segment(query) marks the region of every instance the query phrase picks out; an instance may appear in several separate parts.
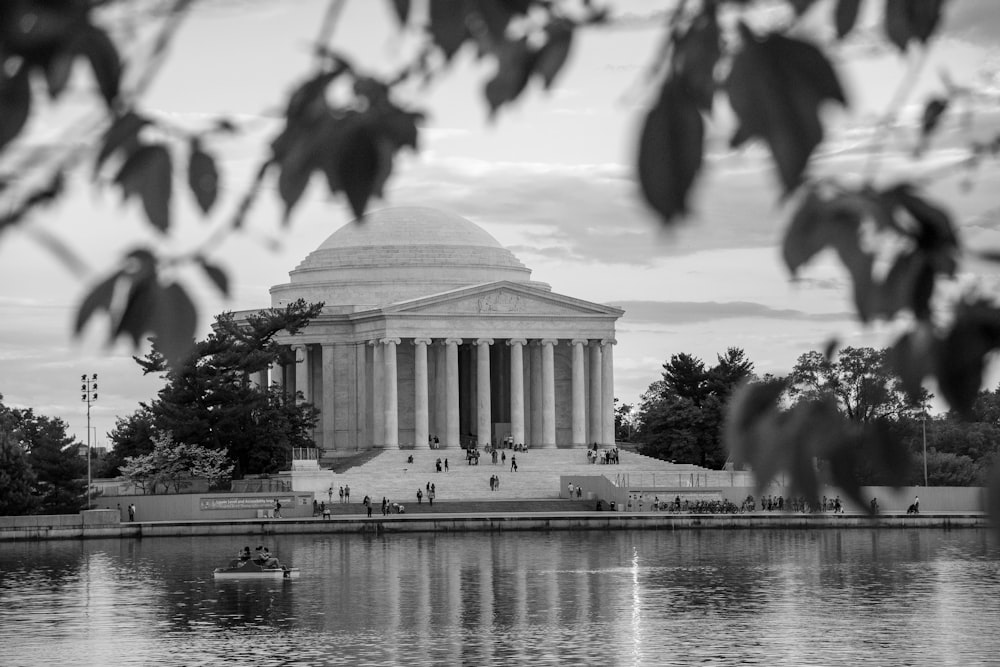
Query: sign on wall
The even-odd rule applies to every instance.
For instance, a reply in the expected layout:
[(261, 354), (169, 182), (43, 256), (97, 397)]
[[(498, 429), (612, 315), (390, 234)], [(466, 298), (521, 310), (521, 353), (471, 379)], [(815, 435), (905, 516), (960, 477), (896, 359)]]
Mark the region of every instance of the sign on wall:
[(200, 499), (200, 510), (238, 510), (273, 509), (276, 500), (286, 507), (294, 506), (295, 497), (289, 497), (275, 496), (273, 497), (216, 497)]

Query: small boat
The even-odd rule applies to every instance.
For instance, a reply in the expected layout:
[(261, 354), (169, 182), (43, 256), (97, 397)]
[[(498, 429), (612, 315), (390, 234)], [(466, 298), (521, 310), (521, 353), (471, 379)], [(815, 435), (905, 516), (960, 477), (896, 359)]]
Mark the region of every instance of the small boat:
[(274, 562), (264, 563), (252, 560), (233, 559), (227, 567), (216, 568), (213, 573), (214, 579), (285, 579), (298, 578), (300, 569), (287, 567)]

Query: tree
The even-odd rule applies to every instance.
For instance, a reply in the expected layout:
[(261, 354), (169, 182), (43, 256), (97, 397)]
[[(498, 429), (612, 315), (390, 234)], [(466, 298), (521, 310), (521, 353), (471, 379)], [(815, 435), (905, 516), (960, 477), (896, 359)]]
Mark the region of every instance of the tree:
[(36, 415), (32, 409), (17, 411), (19, 416), (18, 430), (27, 448), (28, 460), (36, 476), (35, 492), (39, 499), (41, 513), (54, 514), (75, 513), (85, 505), (86, 487), (86, 458), (79, 455), (79, 443), (66, 435), (66, 424), (60, 419)]
[(614, 400), (615, 407), (614, 411), (615, 419), (615, 441), (630, 442), (631, 438), (632, 430), (634, 426), (633, 422), (634, 418), (633, 413), (634, 406), (631, 404), (621, 403), (617, 397)]
[(882, 418), (897, 418), (921, 409), (930, 397), (924, 389), (915, 404), (907, 395), (901, 383), (889, 367), (888, 350), (882, 349), (845, 347), (833, 358), (814, 350), (800, 355), (789, 377), (789, 394), (793, 400), (814, 400), (826, 395), (832, 396), (849, 419), (854, 421), (867, 422)]
[(729, 348), (724, 355), (717, 355), (717, 365), (707, 369), (703, 361), (686, 353), (675, 354), (663, 366), (662, 379), (652, 384), (643, 396), (639, 410), (637, 440), (642, 442), (642, 453), (668, 460), (718, 468), (725, 462), (726, 456), (721, 440), (721, 429), (726, 404), (735, 386), (753, 373), (753, 365), (741, 348)]
[(162, 485), (168, 494), (172, 488), (176, 494), (194, 478), (207, 479), (212, 485), (231, 475), (233, 464), (229, 462), (225, 452), (188, 444), (175, 444), (169, 436), (155, 433), (153, 451), (148, 454), (125, 458), (121, 474), (129, 481), (145, 491), (155, 493), (158, 485)]
[(117, 418), (114, 429), (107, 434), (109, 440), (112, 444), (112, 449), (104, 461), (98, 476), (111, 477), (116, 477), (121, 474), (120, 470), (126, 458), (150, 453), (154, 447), (153, 436), (155, 431), (153, 414), (148, 406), (142, 406), (137, 411), (124, 417)]
[(214, 330), (205, 340), (199, 341), (180, 368), (170, 366), (156, 344), (144, 359), (135, 359), (145, 373), (161, 373), (167, 382), (156, 399), (141, 410), (147, 411), (155, 431), (167, 434), (178, 444), (199, 445), (226, 452), (236, 464), (236, 474), (276, 472), (287, 465), (292, 448), (311, 446), (310, 432), (316, 423), (318, 413), (314, 407), (276, 387), (257, 388), (250, 381), (250, 374), (266, 369), (272, 363), (282, 364), (293, 363), (288, 351), (277, 344), (275, 337), (279, 332), (296, 333), (321, 312), (322, 304), (308, 304), (299, 300), (284, 307), (250, 314), (242, 324), (229, 312), (216, 317)]
[(34, 513), (38, 501), (32, 492), (37, 481), (20, 441), (14, 432), (13, 420), (6, 414), (0, 413), (0, 516), (22, 515)]

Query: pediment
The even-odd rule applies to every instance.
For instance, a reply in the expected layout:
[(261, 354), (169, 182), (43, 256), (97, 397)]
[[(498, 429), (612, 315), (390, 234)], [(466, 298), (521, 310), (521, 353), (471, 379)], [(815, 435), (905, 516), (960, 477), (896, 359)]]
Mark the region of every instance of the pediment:
[(614, 307), (588, 302), (543, 290), (505, 282), (462, 289), (396, 304), (382, 309), (385, 313), (471, 315), (488, 317), (499, 316), (620, 316), (622, 311)]

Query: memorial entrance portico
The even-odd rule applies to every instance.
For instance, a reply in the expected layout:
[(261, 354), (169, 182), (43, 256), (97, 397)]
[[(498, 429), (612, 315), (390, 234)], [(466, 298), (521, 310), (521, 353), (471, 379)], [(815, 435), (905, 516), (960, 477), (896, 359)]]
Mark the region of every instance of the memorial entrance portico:
[(553, 293), (547, 284), (530, 280), (530, 271), (480, 227), (463, 218), (431, 209), (407, 208), (378, 211), (337, 231), (290, 273), (291, 282), (271, 288), (273, 307), (298, 298), (326, 303), (322, 313), (298, 334), (277, 339), (294, 350), (294, 363), (274, 367), (254, 381), (277, 383), (289, 392), (296, 391), (320, 410), (321, 418), (313, 437), (328, 458), (374, 448), (459, 448), (509, 441), (536, 448), (614, 443), (614, 396), (613, 353), (615, 325), (623, 310)]

